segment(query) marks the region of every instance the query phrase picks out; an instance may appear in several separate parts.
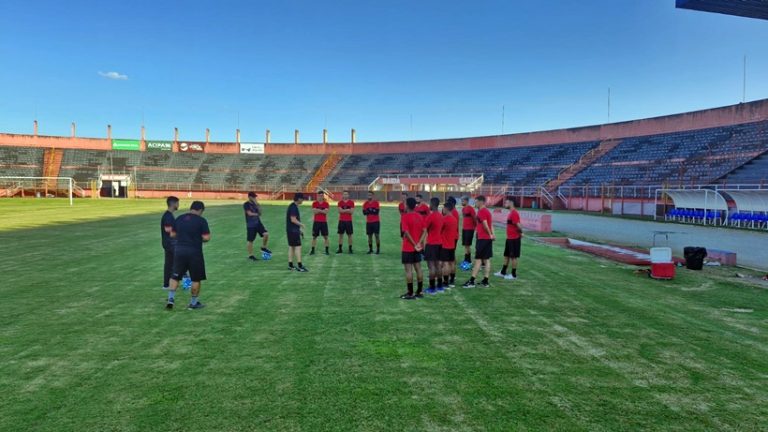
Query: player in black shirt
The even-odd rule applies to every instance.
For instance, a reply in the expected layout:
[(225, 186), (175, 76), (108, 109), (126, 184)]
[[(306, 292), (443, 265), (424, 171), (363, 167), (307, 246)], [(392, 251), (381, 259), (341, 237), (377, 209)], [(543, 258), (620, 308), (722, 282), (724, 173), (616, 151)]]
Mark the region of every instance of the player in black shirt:
[(167, 209), (161, 219), (161, 239), (165, 257), (164, 264), (164, 275), (162, 288), (166, 291), (169, 287), (169, 281), (172, 273), (173, 267), (174, 252), (175, 240), (171, 238), (171, 233), (173, 229), (175, 220), (173, 214), (179, 208), (179, 199), (174, 196), (170, 196), (166, 199)]
[(210, 231), (207, 221), (201, 216), (204, 210), (204, 203), (200, 201), (193, 201), (189, 212), (176, 219), (171, 237), (176, 239), (173, 274), (170, 281), (167, 309), (172, 309), (175, 302), (175, 292), (183, 275), (188, 271), (192, 282), (191, 293), (192, 297), (188, 309), (198, 309), (205, 306), (198, 301), (201, 285), (201, 281), (206, 280), (206, 276), (202, 245), (210, 240)]
[(247, 232), (247, 243), (248, 259), (252, 261), (257, 261), (257, 259), (253, 254), (253, 243), (257, 235), (263, 237), (261, 251), (271, 254), (271, 251), (267, 248), (269, 239), (269, 234), (261, 219), (262, 214), (260, 205), (255, 192), (248, 192), (248, 200), (243, 205), (245, 216)]
[[(304, 198), (302, 193), (295, 193), (293, 201), (288, 207), (286, 215), (286, 226), (288, 245), (288, 252), (289, 270), (295, 270), (299, 272), (306, 272), (309, 270), (302, 264), (301, 255), (301, 248), (304, 226), (300, 220), (300, 212), (298, 206), (302, 204)], [(294, 268), (294, 257), (297, 264)]]

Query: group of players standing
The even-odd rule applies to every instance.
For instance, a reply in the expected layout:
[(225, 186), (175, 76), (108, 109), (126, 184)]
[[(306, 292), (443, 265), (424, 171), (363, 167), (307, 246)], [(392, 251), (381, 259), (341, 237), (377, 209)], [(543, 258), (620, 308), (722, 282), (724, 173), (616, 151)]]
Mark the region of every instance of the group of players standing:
[[(293, 202), (289, 205), (286, 216), (286, 231), (289, 248), (288, 258), (289, 264), (287, 269), (302, 272), (308, 271), (301, 261), (301, 246), (305, 226), (301, 221), (299, 209), (305, 198), (302, 193), (296, 193), (293, 198)], [(261, 249), (263, 259), (271, 259), (271, 252), (268, 248), (269, 234), (261, 220), (261, 208), (255, 193), (249, 192), (247, 201), (243, 204), (245, 214), (247, 230), (247, 242), (248, 260), (259, 261), (253, 253), (253, 244), (257, 235), (262, 237), (262, 245)], [(330, 205), (325, 199), (324, 194), (318, 193), (316, 199), (312, 204), (313, 219), (312, 232), (312, 241), (310, 255), (315, 255), (318, 237), (324, 237), (325, 255), (329, 255), (329, 239), (328, 216), (330, 209)], [(353, 215), (355, 204), (349, 197), (348, 192), (344, 192), (342, 200), (338, 202), (339, 221), (337, 231), (339, 238), (337, 254), (343, 253), (343, 241), (346, 234), (349, 254), (353, 254)], [(379, 217), (380, 205), (371, 192), (363, 206), (363, 213), (366, 217), (366, 229), (369, 247), (368, 254), (380, 254), (380, 221)], [(375, 236), (376, 242), (376, 250), (374, 253), (372, 241)]]
[[(422, 196), (408, 197), (407, 193), (403, 193), (400, 205), (402, 246), (401, 261), (404, 266), (407, 291), (399, 297), (407, 301), (422, 298), (424, 292), (433, 295), (455, 287), (456, 265), (456, 252), (459, 236), (459, 214), (456, 208), (456, 200), (449, 196), (440, 211), (440, 199), (436, 197), (431, 198), (428, 205), (422, 201)], [(486, 198), (480, 195), (474, 200), (477, 211), (470, 205), (468, 197), (462, 197), (462, 223), (461, 238), (465, 253), (462, 267), (468, 269), (471, 264), (471, 251), (472, 243), (475, 238), (475, 258), (470, 279), (462, 285), (465, 289), (477, 287), (476, 278), (482, 268), (485, 276), (480, 283), (480, 287), (490, 287), (489, 279), (493, 254), (493, 242), (495, 238), (492, 214), (486, 206)], [(517, 261), (520, 256), (522, 231), (520, 223), (520, 216), (515, 208), (513, 199), (509, 196), (505, 201), (505, 206), (510, 210), (507, 217), (507, 237), (504, 254), (504, 266), (494, 275), (513, 281), (517, 276)], [(423, 291), (424, 279), (420, 263), (422, 259), (427, 262), (428, 270), (429, 287)], [(416, 276), (416, 290), (414, 290), (414, 272)], [(506, 272), (511, 265), (511, 273)]]
[[(456, 265), (456, 249), (460, 235), (465, 254), (462, 268), (468, 269), (471, 265), (471, 247), (475, 238), (475, 258), (470, 279), (463, 284), (463, 288), (476, 288), (476, 278), (482, 268), (485, 274), (479, 286), (489, 288), (494, 235), (492, 215), (486, 206), (486, 199), (481, 195), (474, 200), (477, 212), (466, 197), (462, 198), (462, 229), (458, 230), (460, 217), (454, 197), (448, 197), (441, 210), (439, 197), (432, 197), (427, 205), (419, 194), (413, 199), (403, 192), (399, 206), (402, 243), (401, 258), (405, 271), (407, 290), (400, 298), (410, 300), (423, 297), (423, 274), (420, 263), (423, 258), (428, 264), (429, 286), (425, 292), (433, 295), (455, 287)], [(204, 205), (201, 201), (193, 201), (189, 212), (174, 220), (173, 213), (179, 208), (179, 199), (171, 195), (166, 201), (168, 207), (161, 220), (161, 235), (165, 256), (163, 289), (168, 290), (167, 310), (174, 307), (176, 290), (184, 275), (190, 277), (192, 298), (188, 308), (196, 310), (205, 306), (198, 300), (201, 283), (206, 278), (202, 244), (210, 240), (210, 230), (206, 221), (202, 216)], [(299, 206), (305, 201), (302, 193), (296, 193), (286, 213), (289, 271), (309, 272), (302, 262), (301, 250), (304, 227), (301, 221)], [(505, 199), (505, 205), (509, 210), (503, 268), (494, 275), (510, 280), (515, 279), (522, 233), (519, 214), (516, 210), (512, 198)], [(262, 212), (255, 193), (250, 192), (244, 206), (248, 260), (259, 261), (253, 253), (256, 236), (262, 237), (262, 259), (270, 259), (272, 252), (268, 249), (269, 233), (261, 220)], [(324, 238), (325, 254), (329, 255), (328, 220), (330, 206), (323, 193), (318, 193), (312, 205), (313, 218), (311, 255), (315, 254), (318, 236)], [(370, 191), (363, 205), (368, 241), (368, 254), (380, 254), (380, 204)], [(339, 214), (337, 255), (343, 253), (343, 241), (346, 234), (349, 254), (353, 254), (353, 216), (355, 205), (346, 190), (337, 205)], [(414, 272), (417, 286), (414, 291)], [(376, 244), (375, 253), (373, 247), (374, 237)], [(506, 272), (511, 265), (511, 273)]]

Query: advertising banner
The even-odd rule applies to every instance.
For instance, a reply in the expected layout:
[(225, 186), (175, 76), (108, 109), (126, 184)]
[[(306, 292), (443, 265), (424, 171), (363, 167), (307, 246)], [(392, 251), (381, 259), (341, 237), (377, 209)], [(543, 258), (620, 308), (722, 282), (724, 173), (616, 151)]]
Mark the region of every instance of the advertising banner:
[(153, 140), (151, 141), (146, 141), (146, 150), (149, 151), (168, 151), (168, 152), (172, 151), (173, 141), (163, 141)]
[(141, 140), (119, 139), (112, 139), (112, 149), (117, 150), (140, 151), (141, 149)]
[(178, 151), (180, 152), (197, 153), (201, 153), (205, 151), (205, 142), (188, 142), (179, 142), (178, 147)]
[(265, 144), (261, 143), (240, 143), (240, 154), (265, 154)]

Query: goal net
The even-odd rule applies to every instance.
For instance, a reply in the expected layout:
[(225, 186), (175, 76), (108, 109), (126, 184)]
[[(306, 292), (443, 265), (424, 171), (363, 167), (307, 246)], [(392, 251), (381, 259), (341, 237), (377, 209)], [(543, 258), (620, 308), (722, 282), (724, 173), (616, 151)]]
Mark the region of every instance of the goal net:
[(70, 205), (73, 205), (73, 199), (76, 189), (75, 181), (70, 177), (26, 177), (0, 176), (0, 198), (68, 198)]

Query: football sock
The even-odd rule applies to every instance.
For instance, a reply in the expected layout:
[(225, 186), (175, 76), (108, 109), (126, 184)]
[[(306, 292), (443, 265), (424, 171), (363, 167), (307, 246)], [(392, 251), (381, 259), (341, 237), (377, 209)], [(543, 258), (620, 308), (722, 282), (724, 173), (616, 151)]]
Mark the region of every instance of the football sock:
[(339, 245), (338, 247), (338, 251), (339, 253), (342, 252), (342, 245)]
[(175, 297), (175, 291), (171, 290), (169, 290), (168, 295), (168, 300), (170, 301), (174, 301)]
[(487, 284), (488, 284), (489, 281), (487, 277), (484, 277), (482, 281), (482, 283)]
[(436, 280), (436, 287), (439, 289), (443, 287), (443, 281), (441, 277), (438, 277)]
[(349, 252), (352, 253), (353, 249), (352, 250), (352, 245), (349, 245)]
[(434, 289), (435, 287), (435, 280), (434, 278), (430, 278), (429, 281), (429, 287), (430, 289)]
[(421, 293), (423, 289), (423, 281), (417, 281), (417, 293)]
[(471, 262), (471, 254), (465, 254), (464, 256), (464, 260), (467, 262)]
[(451, 283), (455, 282), (455, 273), (451, 273), (450, 277), (450, 281)]
[(443, 277), (443, 285), (448, 285), (449, 283), (449, 277), (450, 276), (446, 275), (444, 276)]
[(298, 262), (297, 267), (299, 268), (303, 268), (303, 266), (302, 262)]
[(508, 266), (507, 265), (503, 265), (502, 268), (501, 272), (499, 272), (503, 275), (506, 275), (507, 274), (507, 270)]
[(407, 283), (407, 292), (409, 295), (413, 295), (413, 283)]
[(474, 283), (475, 281), (475, 277), (470, 277), (469, 281), (470, 283)]
[(196, 305), (198, 303), (198, 299), (197, 296), (192, 296), (190, 302), (191, 305)]
[(380, 252), (380, 243), (378, 242), (377, 241), (376, 248), (377, 253)]
[(516, 268), (512, 268), (511, 271), (511, 273), (513, 277), (517, 277), (517, 270)]
[(372, 243), (368, 243), (369, 248), (369, 252), (372, 252), (373, 250)]
[(325, 252), (328, 253), (329, 253), (329, 247), (325, 247)]
[(288, 266), (290, 267), (288, 268), (292, 268), (294, 267), (293, 262), (289, 262)]
[(315, 251), (315, 247), (313, 247), (312, 246), (311, 251), (310, 253), (314, 253)]

